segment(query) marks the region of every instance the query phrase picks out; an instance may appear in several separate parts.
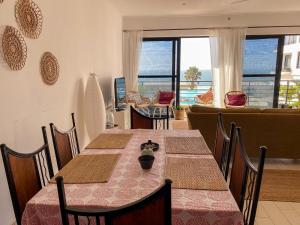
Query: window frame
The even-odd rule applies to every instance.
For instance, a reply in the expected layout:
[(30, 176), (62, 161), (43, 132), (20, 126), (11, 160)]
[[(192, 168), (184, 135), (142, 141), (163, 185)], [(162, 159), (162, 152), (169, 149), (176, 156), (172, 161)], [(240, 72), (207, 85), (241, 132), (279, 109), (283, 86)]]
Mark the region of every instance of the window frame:
[(273, 102), (273, 108), (277, 108), (278, 106), (279, 94), (280, 88), (280, 84), (282, 68), (283, 55), (283, 51), (285, 40), (285, 35), (247, 35), (245, 40), (254, 40), (265, 39), (278, 38), (277, 58), (276, 62), (276, 66), (275, 73), (273, 74), (244, 74), (243, 72), (243, 77), (274, 77), (275, 79), (274, 83)]

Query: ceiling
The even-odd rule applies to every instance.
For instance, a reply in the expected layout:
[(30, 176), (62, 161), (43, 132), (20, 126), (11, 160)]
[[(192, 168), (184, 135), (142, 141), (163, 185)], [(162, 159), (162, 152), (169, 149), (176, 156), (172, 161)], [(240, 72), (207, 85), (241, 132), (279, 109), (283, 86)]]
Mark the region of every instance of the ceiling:
[(182, 15), (218, 15), (244, 13), (266, 13), (279, 12), (300, 11), (300, 0), (109, 0), (119, 9), (123, 16), (159, 16)]

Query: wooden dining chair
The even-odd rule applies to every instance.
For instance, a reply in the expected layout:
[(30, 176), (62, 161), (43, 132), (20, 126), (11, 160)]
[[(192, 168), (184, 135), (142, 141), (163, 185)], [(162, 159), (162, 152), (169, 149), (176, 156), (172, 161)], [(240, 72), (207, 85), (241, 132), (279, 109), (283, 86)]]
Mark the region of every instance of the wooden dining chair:
[(65, 131), (61, 131), (52, 123), (50, 123), (50, 126), (55, 154), (57, 162), (57, 165), (59, 170), (63, 168), (66, 164), (78, 154), (80, 153), (79, 143), (78, 140), (75, 121), (75, 116), (73, 112), (72, 114), (71, 114), (73, 127), (69, 130), (64, 132)]
[(169, 129), (169, 109), (170, 108), (166, 107), (166, 115), (156, 116), (147, 116), (138, 111), (133, 107), (131, 105), (130, 109), (131, 127), (131, 129), (158, 129), (160, 128), (165, 129)]
[(109, 209), (95, 209), (77, 208), (67, 205), (64, 187), (63, 177), (60, 176), (56, 178), (62, 221), (63, 225), (69, 225), (69, 219), (74, 217), (75, 225), (85, 224), (87, 223), (80, 223), (80, 221), (86, 222), (86, 220), (90, 221), (93, 224), (100, 225), (100, 218), (104, 218), (105, 222), (105, 225), (152, 225), (171, 225), (171, 180), (165, 180), (165, 183), (159, 188), (149, 195), (141, 199), (129, 204), (117, 208)]
[(235, 123), (231, 123), (230, 128), (230, 132), (229, 137), (227, 134), (224, 125), (223, 114), (219, 112), (217, 119), (217, 126), (215, 142), (214, 155), (214, 157), (218, 164), (220, 169), (224, 176), (225, 180), (227, 180), (229, 171), (230, 163), (231, 159), (233, 142), (235, 131), (235, 127), (236, 127)]
[(27, 202), (38, 192), (40, 191), (42, 187), (46, 185), (53, 176), (53, 170), (49, 150), (47, 136), (45, 127), (42, 127), (42, 131), (44, 140), (44, 144), (37, 150), (33, 152), (29, 153), (19, 153), (11, 149), (4, 144), (0, 145), (4, 165), (12, 201), (17, 224), (21, 225), (21, 218)]
[(259, 198), (261, 183), (262, 179), (267, 148), (263, 146), (260, 149), (260, 155), (259, 160), (258, 167), (255, 167), (250, 160), (246, 152), (242, 138), (240, 128), (236, 128), (233, 149), (234, 150), (232, 168), (231, 172), (231, 176), (229, 188), (238, 205), (240, 210), (243, 214), (244, 224), (247, 225), (254, 225), (257, 207)]

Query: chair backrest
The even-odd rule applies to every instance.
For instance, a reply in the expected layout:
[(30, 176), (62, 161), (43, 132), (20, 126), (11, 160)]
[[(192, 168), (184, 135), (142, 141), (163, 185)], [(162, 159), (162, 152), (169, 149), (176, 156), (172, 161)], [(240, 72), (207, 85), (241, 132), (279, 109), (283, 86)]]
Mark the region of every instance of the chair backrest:
[(126, 98), (127, 103), (132, 103), (139, 104), (143, 103), (143, 100), (141, 94), (137, 91), (129, 91), (128, 93), (127, 91)]
[(73, 127), (69, 130), (64, 132), (59, 130), (53, 123), (50, 123), (50, 126), (52, 137), (55, 153), (57, 164), (59, 170), (62, 168), (72, 159), (78, 154), (80, 153), (79, 145), (76, 128), (74, 113), (71, 114), (72, 118)]
[(60, 205), (61, 214), (63, 225), (69, 225), (69, 219), (73, 216), (76, 225), (85, 224), (87, 223), (80, 223), (80, 221), (86, 222), (85, 217), (88, 217), (87, 221), (88, 219), (93, 224), (100, 224), (100, 218), (105, 218), (105, 225), (142, 225), (171, 225), (171, 180), (165, 180), (165, 183), (159, 188), (155, 191), (149, 195), (137, 201), (121, 207), (112, 209), (93, 209), (79, 208), (71, 207), (66, 204), (66, 200), (64, 188), (63, 177), (57, 177), (56, 179), (59, 199)]
[(220, 169), (224, 176), (225, 180), (227, 180), (229, 169), (231, 157), (232, 153), (233, 139), (235, 132), (235, 123), (231, 123), (230, 130), (230, 136), (227, 135), (224, 125), (223, 114), (219, 112), (218, 116), (216, 133), (215, 144), (214, 153), (214, 157), (218, 164)]
[(254, 225), (261, 184), (266, 154), (267, 148), (262, 146), (260, 149), (260, 154), (258, 166), (257, 168), (252, 164), (246, 152), (242, 138), (240, 128), (236, 128), (233, 149), (234, 151), (230, 182), (229, 188), (239, 207), (244, 217), (244, 225)]
[(169, 104), (170, 106), (171, 102), (173, 105), (175, 98), (175, 92), (173, 91), (159, 91), (157, 95), (158, 100), (157, 98), (158, 103), (163, 104)]
[(207, 92), (203, 94), (197, 95), (195, 99), (196, 101), (197, 102), (201, 104), (212, 104), (213, 102), (213, 91), (211, 87)]
[(230, 91), (225, 94), (224, 101), (226, 107), (245, 107), (247, 103), (247, 96), (244, 92), (240, 91)]
[(153, 117), (147, 116), (138, 111), (133, 107), (131, 105), (130, 109), (131, 129), (158, 129), (160, 128), (165, 129), (169, 129), (169, 107), (166, 107), (166, 115), (162, 115), (161, 117), (151, 116)]
[(47, 136), (45, 127), (42, 127), (43, 136), (44, 140), (44, 145), (37, 150), (31, 153), (19, 153), (10, 149), (4, 143), (0, 146), (5, 169), (8, 183), (13, 205), (14, 211), (16, 218), (17, 224), (21, 225), (21, 218), (27, 202), (44, 186), (46, 185), (53, 176), (53, 170), (49, 150)]

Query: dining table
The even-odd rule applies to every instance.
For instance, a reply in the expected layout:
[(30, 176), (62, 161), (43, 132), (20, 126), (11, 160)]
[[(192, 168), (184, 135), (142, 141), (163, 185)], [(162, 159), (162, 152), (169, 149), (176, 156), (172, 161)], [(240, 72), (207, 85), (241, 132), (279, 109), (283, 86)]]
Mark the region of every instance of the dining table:
[[(166, 160), (168, 156), (166, 152), (165, 137), (202, 137), (201, 133), (197, 130), (147, 130), (139, 129), (133, 130), (112, 129), (104, 131), (104, 133), (112, 134), (119, 133), (132, 135), (125, 148), (119, 149), (85, 149), (81, 151), (80, 155), (116, 154), (121, 154), (108, 182), (101, 183), (89, 183), (65, 184), (65, 188), (67, 204), (73, 206), (87, 209), (114, 208), (133, 202), (142, 198), (151, 193), (164, 183), (165, 175)], [(243, 216), (238, 207), (227, 185), (227, 190), (205, 190), (177, 188), (172, 188), (172, 225), (243, 225)], [(62, 225), (56, 183), (49, 183), (38, 192), (26, 205), (22, 218), (22, 225)], [(155, 159), (153, 166), (150, 170), (143, 170), (139, 163), (138, 158), (141, 154), (141, 144), (147, 142), (149, 139), (159, 144), (159, 150), (154, 153)], [(201, 155), (183, 154), (172, 154), (172, 157), (200, 158), (207, 159), (214, 159), (212, 154)], [(206, 144), (202, 148), (208, 148)]]

